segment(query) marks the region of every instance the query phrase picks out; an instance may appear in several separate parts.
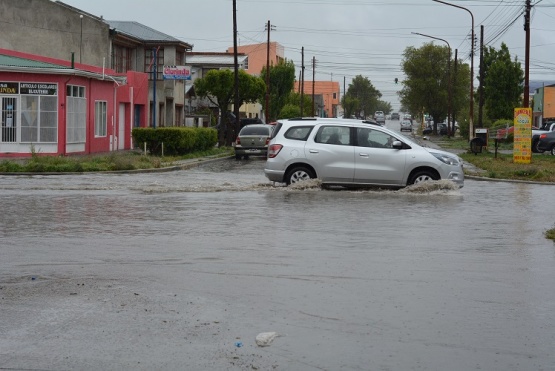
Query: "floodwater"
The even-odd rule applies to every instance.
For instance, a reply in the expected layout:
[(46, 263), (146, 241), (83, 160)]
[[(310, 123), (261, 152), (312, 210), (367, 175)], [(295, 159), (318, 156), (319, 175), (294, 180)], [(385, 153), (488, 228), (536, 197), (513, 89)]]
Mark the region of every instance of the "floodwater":
[[(555, 245), (542, 234), (554, 226), (554, 186), (466, 180), (460, 191), (444, 183), (397, 191), (369, 191), (323, 190), (313, 185), (297, 189), (271, 185), (262, 174), (263, 160), (245, 161), (225, 160), (184, 171), (149, 174), (100, 174), (45, 176), (0, 176), (0, 369), (81, 370), (88, 369), (155, 370), (555, 370)], [(278, 335), (267, 348), (255, 345), (256, 334), (276, 331)]]

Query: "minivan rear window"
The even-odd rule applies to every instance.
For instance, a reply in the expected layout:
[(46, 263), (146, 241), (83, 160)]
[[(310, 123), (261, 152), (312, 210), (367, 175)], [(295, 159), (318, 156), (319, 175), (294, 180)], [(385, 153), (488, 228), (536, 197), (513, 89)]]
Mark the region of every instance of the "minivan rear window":
[(306, 141), (309, 135), (312, 130), (313, 126), (295, 126), (290, 128), (284, 133), (284, 137), (288, 139), (295, 140)]

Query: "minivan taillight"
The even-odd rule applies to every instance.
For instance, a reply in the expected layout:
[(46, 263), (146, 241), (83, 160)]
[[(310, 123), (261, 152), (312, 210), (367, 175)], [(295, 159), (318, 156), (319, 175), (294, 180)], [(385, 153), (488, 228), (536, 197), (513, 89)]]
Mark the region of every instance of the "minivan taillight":
[(268, 158), (273, 158), (277, 156), (280, 151), (283, 147), (281, 144), (273, 144), (269, 146), (268, 151)]
[(539, 138), (541, 139), (545, 139), (547, 136), (545, 133), (544, 134), (540, 134)]
[(241, 141), (239, 137), (237, 137), (236, 140), (236, 145), (240, 145), (241, 143)]

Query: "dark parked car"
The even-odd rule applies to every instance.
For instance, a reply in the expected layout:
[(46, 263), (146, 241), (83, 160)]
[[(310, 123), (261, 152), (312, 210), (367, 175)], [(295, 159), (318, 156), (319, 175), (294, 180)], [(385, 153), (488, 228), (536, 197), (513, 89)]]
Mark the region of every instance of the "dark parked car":
[(439, 123), (441, 124), (438, 124), (438, 128), (437, 128), (439, 136), (440, 135), (447, 135), (448, 133), (448, 131), (447, 124), (443, 123)]
[(395, 112), (391, 113), (391, 120), (400, 120), (400, 114)]
[(555, 131), (552, 131), (552, 132), (540, 134), (538, 142), (538, 149), (543, 152), (544, 151), (548, 151), (552, 154), (550, 155), (555, 155)]

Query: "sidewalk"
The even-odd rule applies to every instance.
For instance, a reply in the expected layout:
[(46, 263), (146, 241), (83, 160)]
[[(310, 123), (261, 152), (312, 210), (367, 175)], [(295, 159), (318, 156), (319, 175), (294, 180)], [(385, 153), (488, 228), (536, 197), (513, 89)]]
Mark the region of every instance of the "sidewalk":
[[(453, 148), (441, 148), (442, 136), (425, 136), (423, 137), (416, 137), (420, 142), (422, 146), (432, 148), (438, 149), (458, 155), (463, 153), (467, 153), (468, 151), (467, 149)], [(486, 171), (477, 167), (469, 162), (463, 160), (464, 169), (469, 173), (478, 175), (487, 173)], [(512, 153), (512, 151), (503, 151), (506, 152)], [(499, 153), (503, 153), (500, 150)]]

